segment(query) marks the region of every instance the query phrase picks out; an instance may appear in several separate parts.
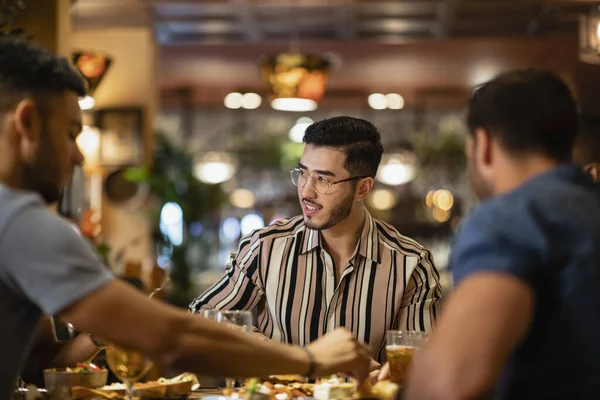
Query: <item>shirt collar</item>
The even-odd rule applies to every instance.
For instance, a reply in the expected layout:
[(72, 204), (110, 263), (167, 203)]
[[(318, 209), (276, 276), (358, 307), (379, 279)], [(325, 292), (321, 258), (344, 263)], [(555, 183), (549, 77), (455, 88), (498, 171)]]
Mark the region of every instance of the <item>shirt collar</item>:
[[(367, 210), (365, 208), (365, 219), (360, 239), (357, 246), (358, 254), (367, 259), (380, 263), (380, 244), (377, 225), (375, 221)], [(321, 235), (319, 231), (308, 228), (306, 228), (303, 238), (301, 254), (303, 255), (321, 246)]]

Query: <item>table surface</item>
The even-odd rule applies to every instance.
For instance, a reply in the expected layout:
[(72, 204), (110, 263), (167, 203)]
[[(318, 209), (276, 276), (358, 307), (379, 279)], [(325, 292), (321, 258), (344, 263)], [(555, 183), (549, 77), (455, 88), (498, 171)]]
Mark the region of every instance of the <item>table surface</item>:
[(189, 399), (202, 399), (209, 396), (223, 396), (223, 389), (219, 388), (202, 388), (192, 392), (188, 398)]

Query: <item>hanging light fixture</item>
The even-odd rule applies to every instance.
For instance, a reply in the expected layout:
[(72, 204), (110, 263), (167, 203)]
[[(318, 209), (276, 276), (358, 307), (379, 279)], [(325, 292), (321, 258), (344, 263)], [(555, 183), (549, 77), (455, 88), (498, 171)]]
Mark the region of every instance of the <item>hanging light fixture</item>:
[(376, 178), (383, 183), (389, 185), (400, 185), (405, 184), (411, 181), (415, 178), (417, 171), (418, 163), (416, 155), (412, 151), (405, 149), (399, 149), (399, 150), (389, 154), (384, 154)]
[(224, 152), (208, 152), (208, 153), (197, 155), (194, 160), (193, 167), (194, 176), (200, 181), (211, 184), (216, 184), (224, 182), (232, 178), (235, 174), (237, 170), (237, 165), (236, 158), (231, 154)]
[(268, 84), (270, 89), (272, 109), (287, 111), (306, 112), (315, 110), (325, 92), (331, 63), (324, 57), (296, 52), (289, 52), (270, 56), (262, 56), (259, 60), (263, 77)]
[(596, 5), (591, 7), (589, 13), (580, 15), (579, 28), (579, 59), (585, 63), (600, 64), (600, 6)]
[(79, 99), (79, 105), (82, 110), (88, 110), (94, 108), (95, 104), (95, 100), (93, 96), (95, 91), (104, 77), (108, 69), (112, 62), (112, 59), (104, 53), (93, 51), (81, 51), (73, 54), (72, 59), (73, 64), (75, 67), (87, 81), (88, 91), (87, 95)]

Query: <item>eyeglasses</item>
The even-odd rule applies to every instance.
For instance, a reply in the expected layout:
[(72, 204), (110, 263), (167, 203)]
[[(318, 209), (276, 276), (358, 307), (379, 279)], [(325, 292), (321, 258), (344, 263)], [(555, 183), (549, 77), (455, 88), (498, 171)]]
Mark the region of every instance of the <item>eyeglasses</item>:
[(310, 175), (301, 169), (299, 168), (293, 168), (290, 172), (291, 180), (294, 185), (300, 187), (304, 187), (309, 179), (311, 180), (314, 188), (317, 193), (324, 195), (328, 193), (330, 186), (345, 182), (371, 177), (369, 176), (359, 176), (353, 177), (331, 182), (326, 178), (322, 176), (318, 175)]

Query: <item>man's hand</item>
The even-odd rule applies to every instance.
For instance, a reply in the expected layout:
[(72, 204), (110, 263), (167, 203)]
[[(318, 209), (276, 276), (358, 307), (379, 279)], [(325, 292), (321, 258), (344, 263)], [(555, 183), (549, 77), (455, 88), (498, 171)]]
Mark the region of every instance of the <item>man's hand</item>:
[(381, 372), (381, 364), (376, 361), (373, 359), (370, 360), (369, 374), (368, 378), (370, 383), (374, 384), (377, 382)]
[(339, 328), (334, 331), (324, 336), (307, 346), (307, 348), (313, 356), (316, 365), (315, 376), (324, 376), (342, 372), (343, 373), (352, 373), (360, 382), (368, 376), (371, 358), (368, 347), (358, 342), (352, 333), (342, 328)]
[(386, 362), (382, 368), (381, 369), (377, 379), (378, 381), (385, 380), (390, 378), (390, 370), (389, 363)]
[(271, 339), (269, 338), (261, 332), (256, 330), (251, 333), (251, 335), (252, 337), (258, 340), (264, 341), (268, 341)]

